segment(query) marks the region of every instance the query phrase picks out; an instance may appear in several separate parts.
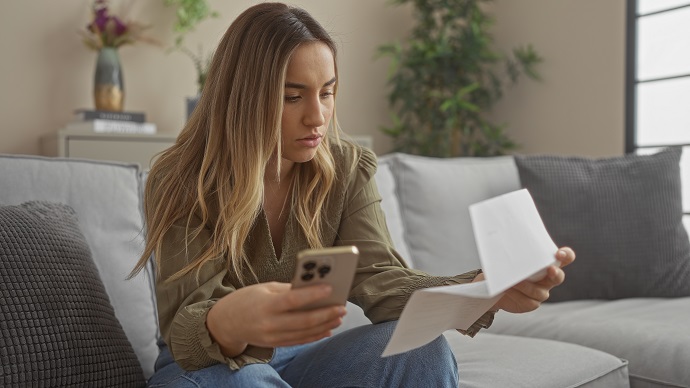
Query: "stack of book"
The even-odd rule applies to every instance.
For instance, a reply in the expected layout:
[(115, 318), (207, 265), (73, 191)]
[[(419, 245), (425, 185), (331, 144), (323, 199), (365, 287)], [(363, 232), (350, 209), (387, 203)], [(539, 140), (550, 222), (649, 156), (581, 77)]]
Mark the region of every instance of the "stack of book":
[(139, 134), (155, 134), (157, 130), (155, 123), (147, 122), (145, 113), (141, 112), (115, 112), (94, 110), (82, 109), (75, 110), (75, 120), (67, 124), (65, 128), (69, 130), (91, 131), (98, 133), (116, 133)]

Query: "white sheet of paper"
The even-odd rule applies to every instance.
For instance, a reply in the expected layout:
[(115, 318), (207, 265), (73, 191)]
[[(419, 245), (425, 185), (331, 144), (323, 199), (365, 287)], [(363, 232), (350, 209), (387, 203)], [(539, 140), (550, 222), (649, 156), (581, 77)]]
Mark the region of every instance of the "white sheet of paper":
[(517, 191), (493, 198), (470, 206), (470, 213), (484, 274), (486, 281), (459, 285), (428, 288), (415, 291), (407, 303), (398, 321), (396, 328), (381, 357), (397, 354), (428, 344), (448, 329), (467, 329), (485, 312), (499, 300), (504, 291), (556, 262), (554, 255), (558, 249), (546, 230), (530, 195), (526, 189)]
[(479, 253), (480, 259), (487, 283), (489, 294), (500, 293), (551, 265), (556, 263), (555, 254), (558, 248), (549, 235), (543, 223), (531, 196), (526, 189), (522, 189), (471, 205), (469, 209)]

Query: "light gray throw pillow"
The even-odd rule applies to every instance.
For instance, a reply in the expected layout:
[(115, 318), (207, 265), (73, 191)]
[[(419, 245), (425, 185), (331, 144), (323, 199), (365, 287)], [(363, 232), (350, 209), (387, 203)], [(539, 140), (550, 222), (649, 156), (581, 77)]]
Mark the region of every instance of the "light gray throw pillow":
[(682, 223), (682, 211), (680, 165), (681, 148), (670, 148), (653, 155), (629, 155), (618, 157), (597, 159), (553, 156), (519, 156), (515, 158), (522, 185), (531, 193), (546, 227), (555, 243), (560, 246), (572, 246), (577, 256), (576, 261), (566, 269), (566, 282), (552, 291), (550, 301), (563, 301), (581, 299), (613, 299), (639, 297), (671, 297), (690, 296), (690, 244), (687, 233)]
[(481, 267), (468, 208), (471, 204), (520, 189), (520, 183), (516, 167), (512, 157), (506, 156), (481, 158), (477, 157), (438, 158), (399, 154), (395, 154), (395, 160), (391, 167), (396, 177), (396, 185), (406, 239), (411, 257), (416, 268), (434, 275), (450, 276), (476, 269)]

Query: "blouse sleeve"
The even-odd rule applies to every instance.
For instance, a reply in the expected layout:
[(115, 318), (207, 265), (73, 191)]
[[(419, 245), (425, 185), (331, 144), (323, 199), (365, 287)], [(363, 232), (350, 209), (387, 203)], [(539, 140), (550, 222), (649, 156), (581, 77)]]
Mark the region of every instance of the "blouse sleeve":
[[(419, 289), (437, 286), (467, 283), (471, 282), (481, 271), (477, 270), (454, 276), (432, 276), (422, 271), (409, 268), (405, 261), (393, 248), (383, 212), (380, 206), (381, 199), (373, 177), (376, 170), (376, 158), (371, 152), (364, 150), (357, 169), (353, 174), (347, 194), (336, 245), (356, 245), (360, 253), (360, 259), (350, 296), (350, 301), (362, 307), (366, 316), (374, 323), (398, 319), (406, 303), (413, 292)], [(462, 332), (473, 337), (481, 328), (488, 328), (493, 320), (494, 312), (487, 312), (481, 317), (467, 330)]]
[(195, 370), (219, 363), (224, 363), (234, 370), (246, 364), (269, 362), (272, 357), (273, 349), (248, 346), (242, 354), (232, 358), (223, 356), (218, 344), (213, 341), (206, 325), (206, 317), (209, 310), (219, 299), (236, 289), (226, 281), (227, 270), (224, 266), (224, 260), (215, 260), (204, 265), (199, 272), (193, 271), (176, 280), (166, 280), (199, 255), (204, 247), (210, 240), (210, 231), (206, 228), (186, 245), (187, 231), (186, 222), (176, 224), (165, 234), (156, 286), (158, 313), (161, 332), (176, 362), (185, 370)]

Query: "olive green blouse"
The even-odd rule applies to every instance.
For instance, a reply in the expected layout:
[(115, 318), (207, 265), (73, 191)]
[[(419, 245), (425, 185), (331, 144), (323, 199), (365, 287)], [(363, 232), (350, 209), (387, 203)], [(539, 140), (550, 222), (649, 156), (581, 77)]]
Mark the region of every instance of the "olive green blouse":
[[(374, 323), (398, 319), (411, 293), (422, 288), (471, 282), (480, 271), (474, 271), (455, 276), (431, 276), (419, 270), (410, 269), (393, 247), (380, 204), (381, 199), (373, 178), (377, 167), (375, 154), (363, 149), (353, 171), (353, 156), (349, 145), (332, 146), (337, 176), (323, 213), (322, 228), (323, 246), (356, 245), (361, 255), (349, 300), (363, 308), (365, 314)], [(158, 313), (161, 332), (173, 356), (180, 366), (188, 370), (195, 370), (223, 362), (234, 370), (248, 364), (269, 362), (273, 354), (273, 349), (249, 345), (241, 355), (232, 358), (223, 356), (218, 345), (211, 339), (205, 323), (207, 313), (217, 300), (239, 288), (240, 282), (222, 259), (205, 264), (200, 271), (197, 280), (195, 271), (175, 281), (164, 281), (195, 258), (210, 239), (212, 229), (209, 225), (185, 247), (186, 220), (179, 220), (165, 235), (156, 287)], [(290, 282), (298, 252), (309, 247), (307, 241), (292, 213), (289, 215), (283, 240), (281, 257), (276, 257), (265, 214), (261, 212), (254, 225), (246, 246), (247, 255), (260, 282)], [(481, 328), (489, 327), (493, 319), (493, 313), (487, 312), (465, 333), (472, 336)], [(191, 227), (197, 226), (201, 220), (197, 218), (191, 223)], [(147, 199), (151, 207), (155, 199)], [(252, 279), (247, 272), (245, 279)]]

